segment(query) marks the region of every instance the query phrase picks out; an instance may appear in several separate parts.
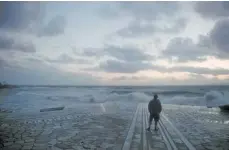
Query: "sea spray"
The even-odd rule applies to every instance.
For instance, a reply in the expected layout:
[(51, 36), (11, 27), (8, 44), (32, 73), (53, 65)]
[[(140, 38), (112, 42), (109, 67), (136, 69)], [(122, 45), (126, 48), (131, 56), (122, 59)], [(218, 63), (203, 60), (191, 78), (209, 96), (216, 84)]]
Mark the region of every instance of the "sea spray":
[(206, 102), (206, 106), (209, 107), (216, 107), (220, 106), (229, 105), (228, 93), (227, 92), (223, 93), (225, 92), (213, 91), (209, 91), (211, 92), (207, 92), (204, 97)]
[(168, 104), (183, 105), (201, 106), (205, 106), (206, 104), (205, 100), (204, 102), (204, 97), (202, 96), (191, 96), (193, 97), (187, 96), (177, 95), (175, 96), (161, 96), (160, 99), (163, 105), (164, 104)]
[[(86, 104), (95, 104), (106, 103), (106, 107), (108, 108), (108, 103), (111, 101), (112, 105), (109, 104), (109, 108), (114, 107), (113, 104), (116, 103), (121, 106), (126, 106), (127, 109), (131, 104), (135, 105), (140, 102), (149, 102), (153, 98), (153, 94), (158, 94), (159, 98), (163, 104), (191, 105), (206, 106), (208, 100), (208, 105), (215, 106), (229, 104), (229, 86), (191, 86), (187, 87), (181, 86), (140, 87), (129, 86), (129, 87), (116, 86), (116, 87), (83, 87), (78, 86), (66, 87), (52, 87), (49, 86), (45, 87), (20, 87), (15, 89), (11, 89), (0, 106), (2, 108), (6, 108), (12, 110), (29, 110), (33, 111), (38, 110), (42, 108), (49, 107), (56, 107), (62, 105), (68, 108), (74, 108), (77, 106)], [(214, 95), (212, 99), (210, 96), (210, 101), (214, 101), (209, 103), (209, 95)]]

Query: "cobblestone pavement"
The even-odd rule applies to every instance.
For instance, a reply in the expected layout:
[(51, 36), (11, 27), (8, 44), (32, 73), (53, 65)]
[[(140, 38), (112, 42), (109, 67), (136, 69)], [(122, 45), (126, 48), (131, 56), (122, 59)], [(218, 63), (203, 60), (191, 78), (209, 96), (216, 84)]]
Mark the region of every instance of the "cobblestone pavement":
[(178, 106), (176, 105), (165, 105), (164, 108), (164, 112), (163, 116), (168, 117), (171, 122), (190, 142), (196, 149), (201, 150), (228, 150), (229, 148), (229, 113), (227, 112), (222, 112), (218, 109), (210, 109), (203, 107)]
[(135, 112), (136, 106), (132, 105), (128, 110), (120, 105), (109, 104), (105, 104), (101, 106), (96, 104), (97, 105), (84, 105), (84, 108), (80, 107), (77, 109), (66, 109), (62, 111), (57, 111), (41, 113), (25, 114), (11, 114), (1, 119), (0, 126), (0, 137), (3, 141), (4, 147), (1, 145), (0, 149), (7, 150), (43, 150), (48, 149), (60, 150), (65, 150), (76, 149), (74, 150), (95, 149), (101, 150), (110, 149), (121, 149), (124, 140), (127, 133), (128, 129), (130, 123), (134, 112)]
[(7, 150), (68, 150), (72, 149), (79, 150), (127, 150), (193, 150), (228, 150), (229, 136), (229, 113), (219, 111), (218, 109), (210, 109), (203, 107), (182, 106), (172, 105), (163, 105), (163, 111), (159, 125), (159, 131), (146, 131), (149, 116), (146, 103), (141, 103), (137, 105), (129, 103), (125, 105), (121, 104), (107, 103), (109, 104), (90, 104), (77, 107), (77, 109), (66, 109), (59, 111), (25, 114), (27, 113), (10, 114), (7, 116), (0, 115), (0, 133), (1, 143), (5, 145), (0, 145), (0, 149)]

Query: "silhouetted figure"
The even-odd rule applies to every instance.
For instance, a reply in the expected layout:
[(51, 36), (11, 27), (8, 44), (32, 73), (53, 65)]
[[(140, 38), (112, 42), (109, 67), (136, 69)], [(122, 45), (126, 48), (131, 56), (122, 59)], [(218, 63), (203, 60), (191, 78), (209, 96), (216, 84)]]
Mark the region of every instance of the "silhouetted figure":
[(155, 126), (155, 131), (157, 131), (158, 130), (157, 125), (160, 118), (160, 114), (162, 110), (162, 108), (160, 100), (159, 101), (158, 97), (156, 93), (154, 96), (154, 99), (149, 102), (148, 106), (148, 110), (150, 114), (149, 121), (149, 128), (148, 126), (147, 130), (150, 131), (151, 123), (152, 125), (152, 121), (154, 118)]

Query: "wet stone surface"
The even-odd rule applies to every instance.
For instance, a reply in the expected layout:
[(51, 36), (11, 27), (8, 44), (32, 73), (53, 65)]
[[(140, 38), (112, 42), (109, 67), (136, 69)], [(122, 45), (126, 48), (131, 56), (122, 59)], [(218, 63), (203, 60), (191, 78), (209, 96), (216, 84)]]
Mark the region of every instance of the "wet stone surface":
[(134, 131), (133, 138), (131, 144), (131, 148), (129, 149), (135, 149), (137, 150), (141, 148), (141, 144), (140, 144), (142, 136), (142, 132), (143, 128), (142, 123), (143, 120), (142, 119), (143, 113), (142, 115), (142, 110), (141, 108), (139, 112), (138, 112), (135, 126)]
[[(128, 104), (128, 107), (123, 107), (120, 105), (114, 109), (114, 105), (104, 105), (102, 109), (99, 105), (88, 105), (87, 107), (76, 109), (66, 109), (62, 111), (39, 113), (12, 113), (0, 116), (0, 149), (7, 150), (61, 150), (93, 150), (121, 150), (125, 140), (136, 109), (136, 105)], [(216, 109), (209, 109), (202, 107), (197, 107), (169, 105), (163, 105), (163, 110), (165, 115), (190, 143), (198, 150), (213, 150), (217, 149), (222, 150), (228, 150), (229, 136), (229, 129), (228, 125), (229, 121), (229, 113), (223, 113)], [(147, 108), (143, 114), (143, 109), (141, 109), (138, 114), (130, 147), (133, 150), (142, 150), (143, 145), (143, 133), (145, 133), (145, 139), (152, 149), (157, 150), (163, 150), (167, 149), (166, 144), (161, 134), (161, 131), (155, 132), (154, 131), (148, 132), (145, 131), (148, 123), (148, 118), (143, 115), (147, 115)], [(165, 119), (162, 119), (164, 126), (170, 135), (173, 141), (179, 150), (187, 150), (187, 147), (182, 140)], [(143, 127), (143, 121), (145, 121), (145, 125)]]
[(174, 105), (164, 105), (164, 109), (163, 109), (165, 114), (169, 119), (189, 141), (194, 146), (199, 150), (199, 149), (203, 150), (212, 149), (217, 149), (228, 150), (229, 134), (229, 127), (226, 121), (229, 120), (229, 113), (224, 113), (217, 109), (210, 109), (203, 107), (178, 106)]
[(127, 133), (129, 125), (136, 107), (137, 106), (132, 105), (127, 111), (121, 107), (119, 108), (118, 112), (102, 111), (95, 113), (92, 112), (93, 110), (88, 109), (82, 112), (71, 110), (66, 109), (61, 112), (40, 113), (32, 114), (14, 114), (1, 118), (0, 131), (0, 138), (2, 139), (1, 143), (5, 146), (1, 146), (0, 149), (15, 150), (45, 150), (51, 149), (60, 150), (75, 149), (79, 150), (90, 149), (121, 149)]

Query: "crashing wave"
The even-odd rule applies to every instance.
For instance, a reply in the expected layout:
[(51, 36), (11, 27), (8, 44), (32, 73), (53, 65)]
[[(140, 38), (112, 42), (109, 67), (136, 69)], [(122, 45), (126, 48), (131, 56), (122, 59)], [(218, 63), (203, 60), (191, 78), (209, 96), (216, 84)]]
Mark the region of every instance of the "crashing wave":
[(227, 105), (229, 105), (229, 93), (227, 92), (211, 91), (209, 92), (207, 92), (204, 97), (205, 97), (206, 105), (208, 107), (219, 107)]
[(174, 89), (168, 90), (170, 89), (152, 88), (153, 87), (147, 88), (124, 87), (106, 88), (73, 88), (69, 88), (65, 89), (66, 88), (58, 89), (54, 88), (46, 89), (23, 89), (17, 92), (17, 99), (20, 98), (24, 100), (27, 99), (31, 102), (30, 99), (36, 99), (36, 101), (40, 103), (42, 102), (46, 104), (51, 103), (58, 103), (69, 105), (73, 105), (79, 103), (101, 103), (110, 101), (115, 102), (132, 102), (136, 103), (141, 102), (148, 102), (153, 98), (153, 94), (157, 93), (162, 103), (166, 104), (189, 105), (205, 106), (212, 107), (217, 107), (229, 104), (228, 99), (229, 101), (229, 93), (224, 92), (223, 94), (217, 91), (206, 92), (210, 89), (201, 90), (200, 88), (184, 89)]
[(177, 91), (179, 90), (171, 91), (151, 91), (153, 90), (149, 91), (142, 91), (126, 90), (115, 90), (111, 91), (111, 93), (122, 94), (127, 94), (135, 92), (142, 92), (148, 95), (152, 95), (151, 96), (155, 93), (159, 95), (169, 96), (178, 95), (189, 95), (202, 96), (204, 93), (200, 91)]

